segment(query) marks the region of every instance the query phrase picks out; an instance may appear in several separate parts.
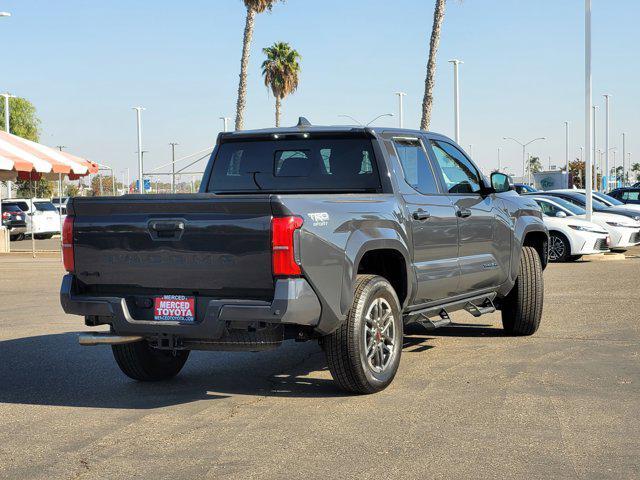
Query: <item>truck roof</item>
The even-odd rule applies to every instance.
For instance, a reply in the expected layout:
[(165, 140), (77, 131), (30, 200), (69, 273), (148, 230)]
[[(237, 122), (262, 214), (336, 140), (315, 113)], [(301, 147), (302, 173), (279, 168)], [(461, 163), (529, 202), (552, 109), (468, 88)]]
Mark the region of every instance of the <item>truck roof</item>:
[(227, 139), (248, 137), (261, 137), (275, 135), (283, 135), (307, 133), (335, 133), (346, 134), (350, 133), (357, 134), (372, 134), (376, 135), (385, 132), (396, 132), (409, 135), (419, 135), (428, 134), (450, 140), (446, 136), (432, 132), (420, 130), (395, 127), (373, 127), (357, 125), (310, 125), (306, 119), (301, 118), (297, 125), (292, 127), (270, 128), (224, 132), (220, 134), (220, 138)]

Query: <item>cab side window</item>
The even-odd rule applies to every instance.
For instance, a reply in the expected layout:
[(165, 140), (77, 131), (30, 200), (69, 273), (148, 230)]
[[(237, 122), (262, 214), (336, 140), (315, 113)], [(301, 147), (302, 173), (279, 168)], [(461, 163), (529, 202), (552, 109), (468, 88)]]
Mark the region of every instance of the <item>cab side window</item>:
[(443, 141), (431, 140), (431, 145), (434, 153), (443, 175), (445, 183), (449, 192), (454, 194), (459, 193), (465, 194), (476, 193), (480, 193), (481, 189), (481, 183), (480, 176), (476, 168), (466, 157), (462, 152), (452, 145)]
[(432, 168), (420, 141), (416, 139), (394, 139), (393, 141), (399, 160), (401, 164), (405, 180), (409, 185), (417, 191), (424, 194), (433, 194), (438, 193), (436, 181)]

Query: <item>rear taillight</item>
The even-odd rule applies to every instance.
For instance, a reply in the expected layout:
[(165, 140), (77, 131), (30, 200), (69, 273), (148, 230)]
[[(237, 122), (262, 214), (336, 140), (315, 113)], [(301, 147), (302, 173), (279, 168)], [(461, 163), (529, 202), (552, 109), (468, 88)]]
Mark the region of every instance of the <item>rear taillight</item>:
[(62, 246), (63, 262), (65, 270), (72, 273), (74, 272), (74, 250), (73, 233), (74, 217), (70, 216), (67, 216), (64, 221), (62, 235)]
[(2, 219), (10, 219), (12, 215), (11, 212), (3, 212), (2, 215)]
[(296, 259), (296, 255), (294, 243), (295, 231), (303, 226), (303, 218), (295, 216), (273, 218), (271, 225), (272, 249), (272, 263), (274, 276), (298, 276), (302, 273), (300, 267)]

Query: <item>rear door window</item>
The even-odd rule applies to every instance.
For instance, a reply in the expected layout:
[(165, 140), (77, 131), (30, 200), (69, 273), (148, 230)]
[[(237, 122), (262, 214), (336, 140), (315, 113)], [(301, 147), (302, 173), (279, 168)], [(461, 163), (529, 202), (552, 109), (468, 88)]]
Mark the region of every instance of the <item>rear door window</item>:
[(303, 140), (268, 140), (233, 142), (223, 143), (218, 149), (207, 191), (220, 193), (229, 192), (294, 192), (298, 191), (325, 192), (337, 191), (376, 192), (381, 188), (377, 166), (370, 138), (319, 138)]
[(425, 194), (431, 194), (438, 193), (437, 183), (430, 163), (420, 141), (416, 139), (403, 139), (395, 138), (393, 141), (398, 158), (401, 164), (405, 181), (413, 188), (419, 192)]

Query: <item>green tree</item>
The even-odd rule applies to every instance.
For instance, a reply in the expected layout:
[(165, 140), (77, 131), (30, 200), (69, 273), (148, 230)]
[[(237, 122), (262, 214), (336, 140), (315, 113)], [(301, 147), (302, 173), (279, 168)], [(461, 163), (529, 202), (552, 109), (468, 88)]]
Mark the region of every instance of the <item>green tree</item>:
[(66, 196), (72, 197), (77, 196), (78, 196), (79, 193), (79, 189), (77, 185), (73, 184), (67, 184), (66, 187), (65, 192)]
[(571, 185), (573, 185), (577, 188), (584, 188), (584, 179), (585, 163), (578, 158), (575, 159), (575, 160), (569, 163), (569, 173)]
[(276, 42), (272, 46), (262, 49), (267, 58), (262, 64), (262, 73), (264, 77), (265, 87), (270, 88), (275, 98), (275, 123), (276, 127), (280, 127), (281, 107), (281, 102), (287, 96), (295, 92), (299, 83), (299, 76), (301, 68), (299, 62), (301, 55), (286, 42)]
[(247, 83), (247, 73), (249, 61), (251, 44), (255, 23), (255, 19), (256, 15), (262, 13), (266, 10), (271, 11), (274, 5), (279, 0), (243, 0), (247, 11), (246, 15), (243, 39), (243, 44), (241, 60), (241, 64), (236, 111), (235, 130), (242, 130), (244, 126), (244, 113), (246, 105)]
[(432, 31), (430, 40), (424, 96), (422, 106), (422, 116), (420, 126), (420, 130), (428, 130), (430, 125), (433, 101), (433, 93), (435, 85), (436, 65), (436, 61), (437, 53), (440, 41), (441, 29), (445, 14), (446, 0), (436, 0), (435, 4)]
[[(36, 108), (29, 100), (19, 97), (13, 97), (9, 99), (9, 107), (10, 133), (35, 142), (39, 142), (39, 131), (40, 121), (37, 115)], [(46, 180), (34, 182), (33, 189), (36, 197), (49, 197), (53, 189), (52, 183)], [(17, 195), (21, 197), (31, 197), (31, 188), (30, 181), (26, 180), (16, 180)], [(5, 119), (4, 102), (0, 102), (0, 125), (4, 125)]]
[[(35, 107), (28, 99), (17, 97), (13, 97), (9, 99), (10, 121), (10, 133), (35, 142), (39, 142), (39, 129), (40, 121), (37, 116)], [(4, 102), (0, 102), (0, 125), (5, 125), (5, 119)]]
[(532, 174), (534, 173), (538, 173), (544, 170), (541, 163), (539, 157), (535, 157), (531, 156), (533, 157), (529, 157), (529, 170)]
[[(93, 196), (111, 196), (113, 193), (114, 181), (114, 177), (100, 174), (94, 176), (91, 180), (91, 190)], [(118, 188), (122, 186), (116, 181), (115, 184), (116, 194)]]

